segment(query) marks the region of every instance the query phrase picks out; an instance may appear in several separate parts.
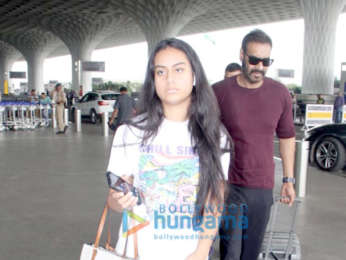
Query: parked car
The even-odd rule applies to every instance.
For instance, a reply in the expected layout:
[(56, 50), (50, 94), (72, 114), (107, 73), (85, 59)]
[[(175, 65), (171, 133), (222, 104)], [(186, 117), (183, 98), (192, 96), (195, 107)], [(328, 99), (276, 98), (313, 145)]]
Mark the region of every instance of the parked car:
[(320, 126), (308, 130), (305, 139), (310, 142), (310, 152), (309, 157), (310, 163), (315, 164), (321, 169), (327, 171), (337, 171), (343, 169), (346, 165), (346, 124), (328, 124)]
[(81, 117), (89, 117), (91, 122), (95, 125), (101, 117), (102, 113), (107, 112), (109, 113), (109, 116), (113, 111), (113, 107), (116, 100), (120, 94), (116, 92), (112, 91), (95, 91), (89, 92), (84, 95), (72, 108), (72, 115), (74, 116), (75, 109), (81, 109)]

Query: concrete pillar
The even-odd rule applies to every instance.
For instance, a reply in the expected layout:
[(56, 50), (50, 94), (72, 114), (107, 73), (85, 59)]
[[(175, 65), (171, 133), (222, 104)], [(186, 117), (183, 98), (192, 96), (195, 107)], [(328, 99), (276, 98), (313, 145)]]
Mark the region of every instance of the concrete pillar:
[[(87, 72), (79, 71), (78, 61), (91, 61), (91, 56), (92, 52), (102, 40), (106, 39), (109, 33), (107, 29), (112, 28), (119, 17), (111, 12), (106, 12), (99, 15), (96, 8), (92, 18), (86, 16), (82, 13), (75, 13), (73, 17), (68, 14), (62, 14), (57, 17), (51, 17), (49, 23), (41, 24), (44, 28), (52, 32), (62, 40), (71, 53), (72, 65), (72, 87), (78, 95), (81, 84), (83, 87), (83, 93), (85, 93), (92, 90), (91, 72)], [(66, 28), (70, 28), (73, 23), (73, 30), (66, 30)], [(55, 24), (59, 24), (59, 26), (55, 26)]]
[[(96, 5), (94, 9), (94, 13), (90, 16), (86, 16), (84, 12), (74, 12), (72, 17), (68, 12), (63, 12), (57, 16), (49, 17), (49, 22), (41, 23), (41, 26), (47, 30), (52, 32), (62, 40), (71, 53), (72, 59), (72, 87), (78, 94), (81, 84), (83, 87), (83, 93), (92, 90), (91, 72), (79, 72), (75, 63), (79, 61), (91, 61), (91, 55), (93, 50), (105, 39), (114, 33), (114, 27), (118, 33), (119, 29), (120, 28), (124, 27), (124, 24), (132, 22), (131, 18), (118, 11), (119, 7), (118, 4), (122, 5), (122, 1), (108, 1), (107, 3)], [(141, 4), (136, 1), (125, 1), (130, 2), (134, 5)], [(113, 9), (113, 3), (117, 7)]]
[(91, 73), (92, 72), (86, 72), (80, 71), (82, 66), (78, 66), (78, 63), (82, 61), (90, 61), (91, 59), (92, 52), (94, 48), (90, 47), (84, 47), (83, 44), (76, 44), (75, 48), (70, 48), (71, 55), (72, 61), (72, 88), (77, 92), (75, 93), (79, 94), (80, 85), (84, 86), (83, 87), (83, 95), (87, 92), (92, 90)]
[[(2, 94), (3, 92), (4, 83), (5, 79), (6, 79), (10, 81), (8, 74), (8, 73), (11, 69), (13, 64), (21, 55), (15, 48), (5, 42), (1, 41), (0, 42), (0, 90)], [(11, 86), (10, 82), (8, 82), (10, 87)]]
[(167, 28), (162, 28), (162, 30), (154, 30), (146, 29), (144, 32), (147, 41), (148, 47), (148, 55), (150, 56), (151, 53), (154, 49), (157, 43), (164, 39), (169, 38), (176, 37), (185, 24), (184, 25), (178, 24), (180, 25), (176, 24), (172, 26), (167, 26)]
[[(12, 66), (14, 62), (14, 60), (11, 60), (7, 58), (0, 58), (0, 92), (3, 93), (4, 93), (4, 81), (7, 80), (9, 81), (9, 77), (8, 73), (11, 69)], [(7, 83), (9, 83), (8, 85), (10, 86), (10, 82)]]
[[(188, 12), (184, 13), (182, 9), (180, 13), (176, 13), (167, 19), (159, 18), (163, 20), (158, 20), (150, 18), (146, 18), (145, 23), (140, 25), (146, 38), (148, 46), (148, 55), (150, 55), (157, 43), (164, 39), (169, 38), (176, 37), (184, 27), (187, 24), (195, 17), (195, 15), (199, 14), (202, 12), (197, 12), (193, 15)], [(151, 28), (157, 28), (154, 30)], [(168, 15), (167, 13), (164, 15)]]
[(336, 29), (337, 22), (339, 15), (345, 4), (345, 0), (335, 0), (331, 1), (321, 0), (301, 0), (300, 2), (305, 24), (304, 48), (303, 67), (303, 75), (302, 92), (306, 94), (333, 94), (334, 90), (334, 64)]
[(40, 93), (44, 91), (43, 69), (44, 61), (47, 55), (43, 53), (38, 50), (33, 51), (29, 54), (31, 55), (26, 55), (27, 64), (28, 68), (28, 90), (35, 89), (37, 94), (39, 95)]
[(148, 44), (148, 54), (150, 54), (155, 46), (160, 40), (171, 37), (176, 37), (188, 23), (196, 17), (207, 12), (209, 8), (213, 5), (214, 0), (197, 0), (175, 1), (158, 1), (154, 2), (150, 0), (144, 0), (140, 1), (125, 1), (113, 2), (114, 6), (120, 9), (134, 20), (141, 29), (144, 34)]
[(15, 36), (6, 38), (6, 41), (12, 45), (23, 54), (27, 62), (28, 70), (28, 89), (36, 89), (37, 95), (44, 90), (43, 75), (43, 64), (44, 60), (48, 55), (52, 51), (56, 49), (62, 42), (53, 34), (47, 31), (44, 31), (38, 28), (34, 28), (23, 31), (23, 33), (14, 35)]

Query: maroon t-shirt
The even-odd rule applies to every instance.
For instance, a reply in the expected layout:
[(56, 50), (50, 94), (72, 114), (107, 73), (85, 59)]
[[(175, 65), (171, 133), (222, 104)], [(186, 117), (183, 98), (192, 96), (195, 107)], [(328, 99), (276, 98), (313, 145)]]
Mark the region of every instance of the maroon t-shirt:
[(295, 136), (295, 129), (292, 116), (292, 103), (290, 95), (285, 86), (269, 78), (265, 78), (262, 86), (256, 89), (249, 89), (239, 86), (235, 76), (216, 83), (213, 87), (220, 107), (221, 115), (221, 120), (227, 129), (233, 139), (235, 151), (235, 156), (232, 167), (229, 172), (229, 183), (252, 188), (259, 188), (272, 189), (274, 186), (274, 162), (273, 157), (274, 151), (273, 140), (275, 133), (280, 138), (290, 138)]

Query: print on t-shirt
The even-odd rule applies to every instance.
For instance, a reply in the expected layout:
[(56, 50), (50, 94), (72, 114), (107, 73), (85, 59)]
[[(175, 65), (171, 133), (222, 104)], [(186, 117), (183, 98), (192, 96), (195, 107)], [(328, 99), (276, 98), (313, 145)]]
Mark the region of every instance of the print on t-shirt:
[(181, 212), (182, 206), (185, 205), (193, 206), (196, 200), (198, 180), (199, 176), (199, 165), (198, 156), (193, 153), (192, 147), (151, 145), (141, 146), (141, 153), (139, 163), (139, 187), (143, 193), (148, 214), (152, 221), (153, 212), (163, 206), (166, 208), (172, 206), (176, 209), (176, 213), (192, 213), (190, 212)]

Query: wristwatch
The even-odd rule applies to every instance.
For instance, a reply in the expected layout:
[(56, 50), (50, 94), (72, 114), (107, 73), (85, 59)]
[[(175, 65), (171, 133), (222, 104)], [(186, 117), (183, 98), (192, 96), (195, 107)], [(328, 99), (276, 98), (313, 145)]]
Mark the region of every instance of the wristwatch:
[(291, 177), (283, 177), (282, 180), (283, 183), (290, 183), (295, 184), (295, 178)]

